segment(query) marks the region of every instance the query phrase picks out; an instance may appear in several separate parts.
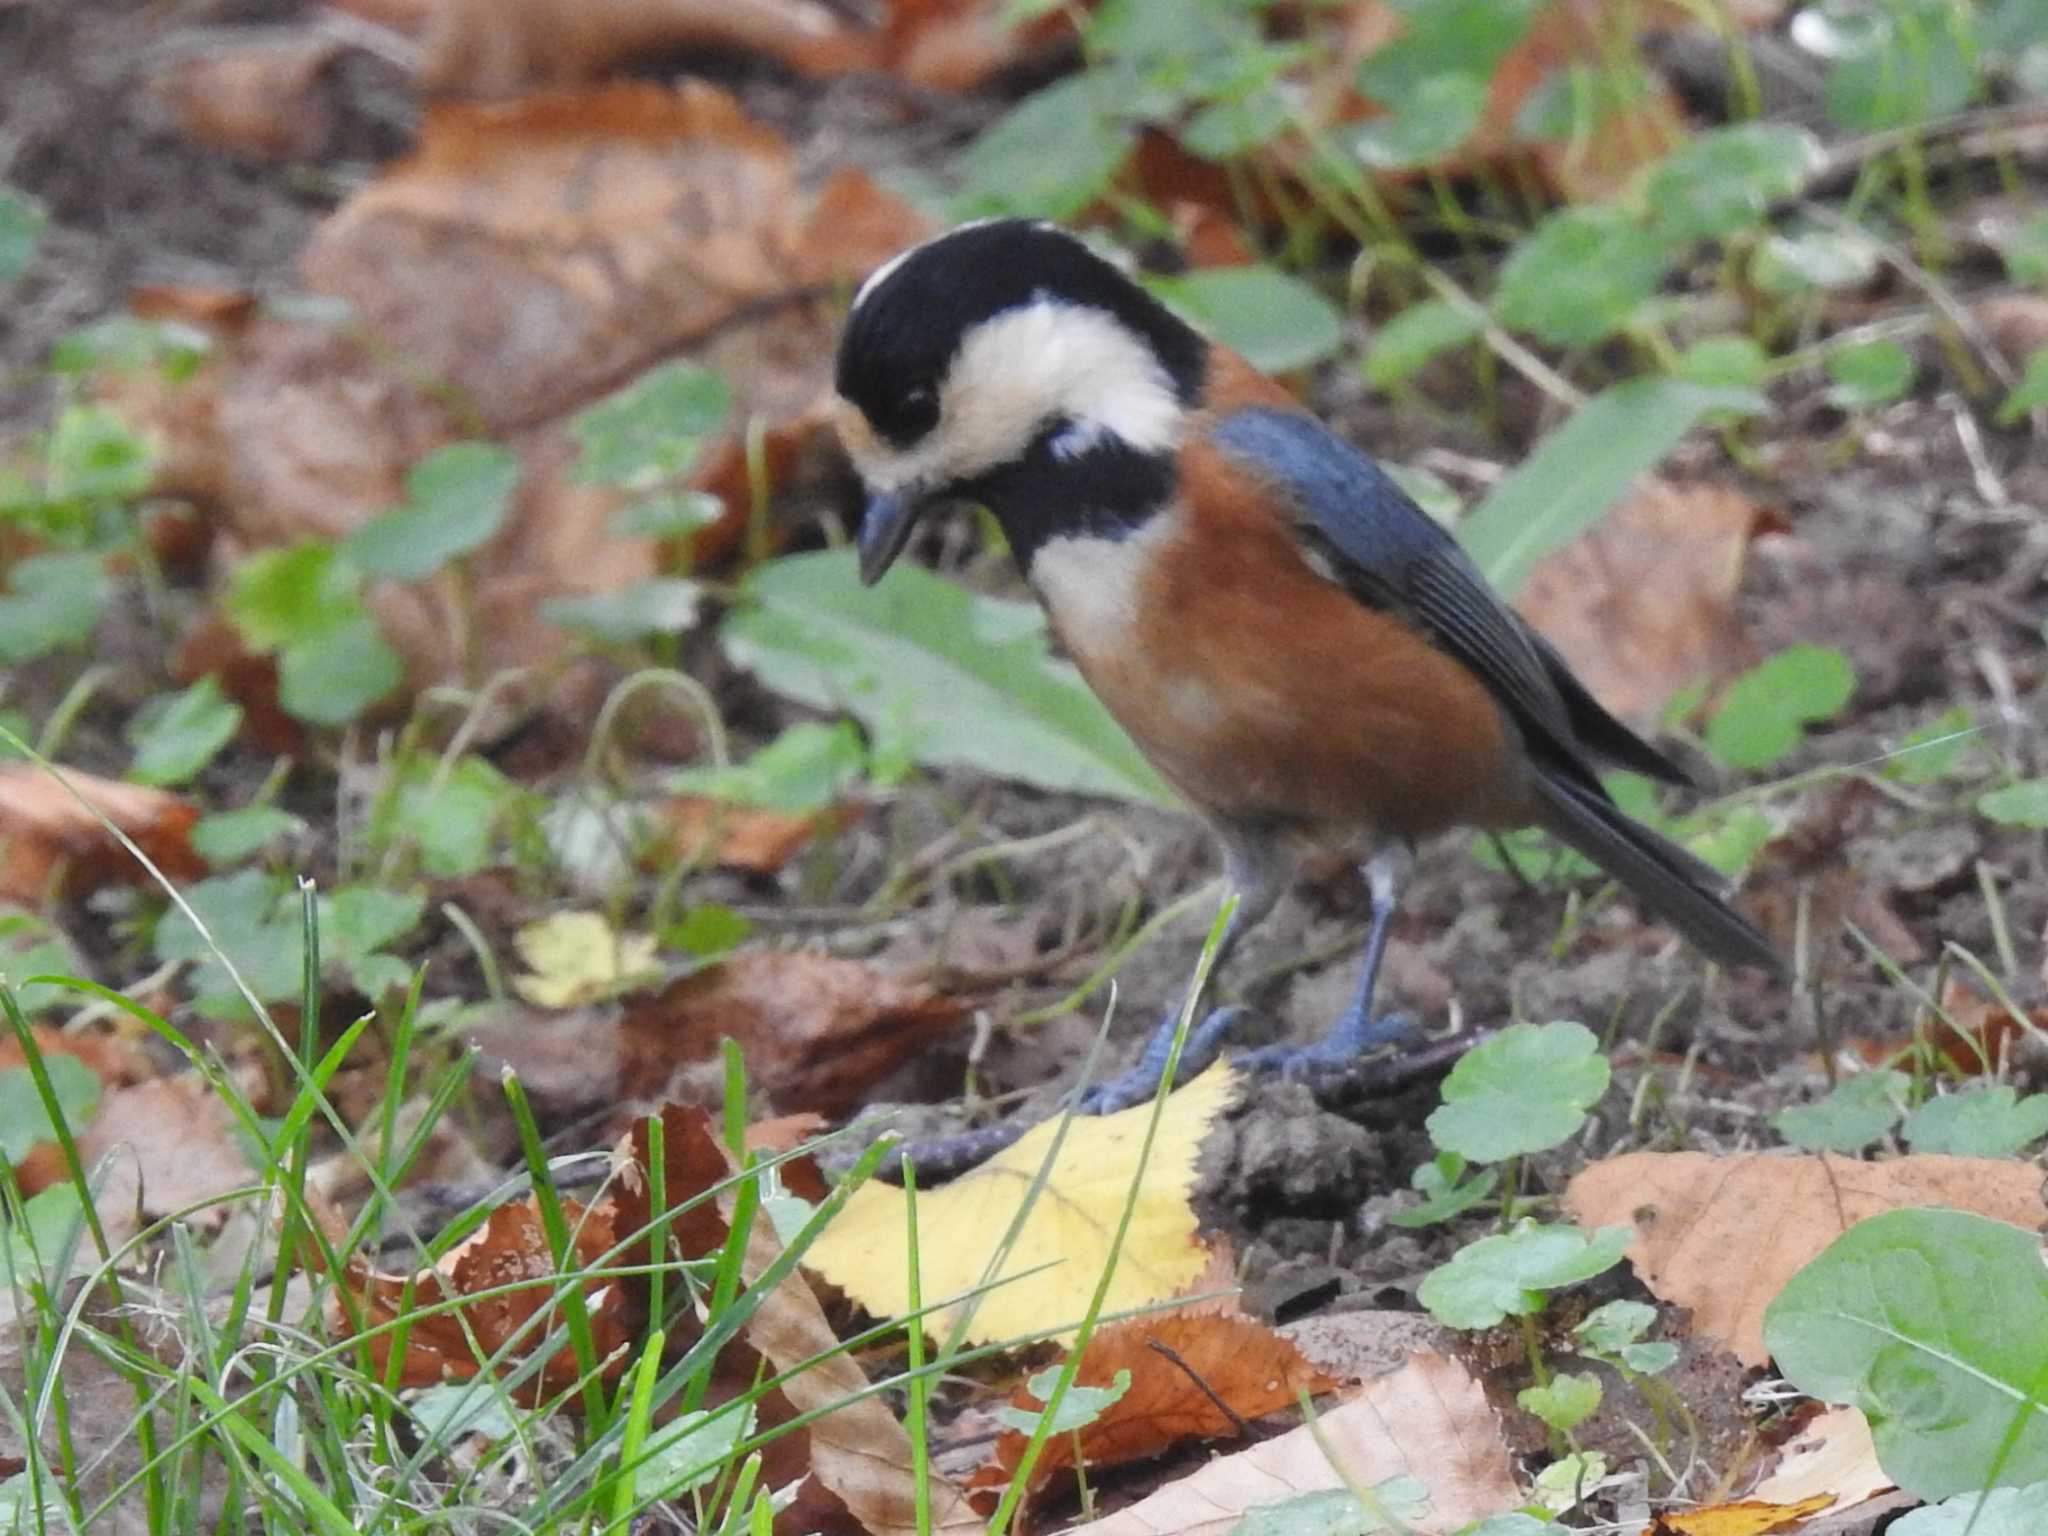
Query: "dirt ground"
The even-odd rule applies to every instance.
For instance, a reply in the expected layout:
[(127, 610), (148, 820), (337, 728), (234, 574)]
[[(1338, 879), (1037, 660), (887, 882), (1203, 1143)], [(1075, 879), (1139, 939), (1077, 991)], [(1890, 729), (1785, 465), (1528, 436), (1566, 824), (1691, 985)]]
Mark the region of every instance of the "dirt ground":
[[(1519, 1020), (1578, 1019), (1611, 1041), (1620, 1084), (1580, 1147), (1551, 1155), (1538, 1178), (1629, 1146), (1742, 1146), (1764, 1138), (1768, 1113), (1821, 1087), (1820, 1041), (1897, 1044), (1914, 1028), (1917, 1002), (1863, 953), (1848, 922), (1920, 977), (1946, 942), (1994, 955), (1987, 879), (2031, 977), (2048, 920), (2048, 852), (2040, 838), (1845, 774), (1769, 796), (1765, 808), (1785, 830), (1750, 881), (1747, 902), (1783, 934), (1803, 889), (1813, 904), (1803, 993), (1747, 977), (1714, 976), (1614, 903), (1588, 920), (1596, 935), (1554, 952), (1563, 895), (1525, 891), (1451, 840), (1424, 850), (1388, 958), (1382, 998), (1415, 1014), (1425, 1038)], [(1845, 448), (1840, 418), (1818, 404), (1780, 413), (1740, 468), (1703, 436), (1668, 470), (1676, 477), (1736, 478), (1772, 513), (1774, 529), (1752, 544), (1740, 604), (1741, 627), (1756, 658), (1803, 639), (1841, 647), (1855, 660), (1860, 686), (1847, 716), (1816, 731), (1783, 775), (1870, 762), (1951, 704), (1967, 704), (1984, 728), (1983, 749), (2039, 773), (2048, 711), (2048, 521), (2048, 462), (2024, 431), (1989, 434), (1975, 463), (1949, 401), (1914, 398), (1884, 412)], [(135, 283), (213, 284), (288, 296), (295, 257), (315, 221), (410, 140), (412, 107), (391, 64), (357, 53), (339, 63), (329, 89), (336, 124), (317, 162), (257, 166), (197, 147), (172, 128), (141, 82), (164, 54), (202, 42), (207, 28), (292, 21), (293, 0), (160, 4), (36, 0), (0, 9), (0, 176), (39, 199), (50, 215), (45, 259), (0, 312), (0, 439), (33, 426), (49, 397), (38, 365), (53, 341), (86, 320), (117, 310)], [(986, 1025), (888, 1086), (934, 1125), (959, 1125), (1022, 1102), (1041, 1110), (1072, 1080), (1104, 1000), (1026, 1030), (1008, 1021), (1059, 997), (1099, 960), (1102, 943), (1130, 913), (1150, 914), (1215, 875), (1215, 853), (1192, 821), (941, 774), (844, 836), (830, 871), (802, 889), (721, 875), (709, 891), (748, 910), (767, 937), (810, 936), (836, 950), (983, 980), (973, 999)], [(1275, 1304), (1395, 1305), (1461, 1234), (1388, 1228), (1384, 1213), (1428, 1148), (1420, 1126), (1435, 1091), (1429, 1082), (1341, 1113), (1317, 1106), (1301, 1084), (1260, 1087), (1212, 1156), (1207, 1206), (1240, 1236), (1247, 1275)], [(1305, 880), (1243, 960), (1264, 1039), (1306, 1039), (1336, 1013), (1350, 990), (1365, 906), (1356, 877), (1340, 869)], [(912, 164), (972, 130), (974, 114), (910, 121), (873, 85), (812, 86), (743, 60), (702, 61), (819, 166), (850, 154), (871, 165)], [(965, 814), (998, 838), (1033, 838), (1093, 817), (1095, 833), (1006, 863), (1001, 881), (968, 871), (918, 907), (880, 919), (850, 915), (890, 877), (890, 851), (934, 847)], [(1197, 907), (1118, 974), (1112, 1067), (1180, 995), (1210, 914)], [(1321, 402), (1360, 440), (1390, 453), (1446, 439), (1442, 422), (1362, 400), (1340, 362), (1323, 382)], [(721, 703), (765, 735), (791, 712), (741, 674), (720, 672)], [(971, 1051), (975, 1098), (961, 1096)]]

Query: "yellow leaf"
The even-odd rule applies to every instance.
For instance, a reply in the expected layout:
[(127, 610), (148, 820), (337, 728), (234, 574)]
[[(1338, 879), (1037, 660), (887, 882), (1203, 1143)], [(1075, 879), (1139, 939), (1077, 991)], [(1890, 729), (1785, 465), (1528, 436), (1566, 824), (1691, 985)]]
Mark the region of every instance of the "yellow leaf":
[(534, 1006), (559, 1009), (605, 1000), (654, 977), (655, 940), (649, 935), (616, 932), (599, 913), (566, 911), (525, 926), (515, 934), (515, 946), (531, 971), (514, 979), (518, 993)]
[(1790, 1504), (1744, 1501), (1660, 1516), (1642, 1536), (1767, 1536), (1771, 1533), (1787, 1531), (1836, 1502), (1832, 1494), (1822, 1494)]
[[(1113, 1115), (1073, 1120), (1044, 1185), (996, 1277), (1021, 1277), (983, 1293), (966, 1338), (970, 1342), (998, 1341), (1053, 1327), (1078, 1325), (1106, 1263), (1124, 1205), (1140, 1173), (1139, 1161), (1152, 1104), (1146, 1103)], [(1197, 1155), (1212, 1121), (1231, 1102), (1236, 1078), (1221, 1062), (1168, 1097), (1143, 1177), (1129, 1231), (1104, 1303), (1105, 1313), (1133, 1308), (1181, 1294), (1200, 1275), (1207, 1260), (1190, 1203)], [(922, 1293), (928, 1304), (977, 1287), (1052, 1147), (1059, 1121), (1048, 1121), (972, 1172), (918, 1198)], [(901, 1316), (909, 1307), (906, 1196), (900, 1188), (872, 1181), (858, 1190), (805, 1256), (805, 1262), (877, 1316)], [(952, 1310), (933, 1314), (927, 1328), (938, 1334), (952, 1325)]]

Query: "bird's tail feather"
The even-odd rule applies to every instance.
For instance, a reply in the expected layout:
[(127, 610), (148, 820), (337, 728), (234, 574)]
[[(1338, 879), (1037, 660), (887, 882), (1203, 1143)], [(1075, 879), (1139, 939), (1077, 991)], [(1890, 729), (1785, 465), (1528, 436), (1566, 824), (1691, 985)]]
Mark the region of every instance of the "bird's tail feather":
[(1788, 967), (1763, 933), (1724, 901), (1725, 880), (1718, 871), (1674, 843), (1629, 818), (1595, 789), (1549, 774), (1537, 774), (1535, 783), (1546, 811), (1541, 821), (1547, 831), (1612, 874), (1651, 912), (1671, 925), (1705, 955), (1723, 964), (1755, 966), (1782, 976)]

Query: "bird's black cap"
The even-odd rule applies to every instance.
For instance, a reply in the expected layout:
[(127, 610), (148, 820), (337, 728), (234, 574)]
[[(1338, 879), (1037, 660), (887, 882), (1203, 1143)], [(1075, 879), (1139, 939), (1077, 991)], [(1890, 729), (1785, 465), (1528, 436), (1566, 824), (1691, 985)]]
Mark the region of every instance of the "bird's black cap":
[(848, 318), (837, 359), (836, 386), (839, 394), (859, 408), (879, 433), (899, 448), (910, 447), (937, 422), (937, 389), (965, 334), (984, 320), (1044, 297), (1108, 312), (1150, 344), (1183, 401), (1192, 402), (1200, 387), (1207, 347), (1195, 331), (1107, 260), (1058, 227), (1038, 221), (1010, 218), (968, 224), (915, 248), (863, 295)]

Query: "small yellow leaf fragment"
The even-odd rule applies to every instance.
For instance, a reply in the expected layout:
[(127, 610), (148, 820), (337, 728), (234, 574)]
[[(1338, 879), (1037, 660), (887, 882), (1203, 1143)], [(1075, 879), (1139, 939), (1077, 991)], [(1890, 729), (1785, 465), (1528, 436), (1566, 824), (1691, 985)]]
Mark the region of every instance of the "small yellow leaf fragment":
[(1822, 1494), (1793, 1503), (1781, 1504), (1750, 1500), (1660, 1516), (1643, 1532), (1643, 1536), (1769, 1536), (1773, 1533), (1790, 1531), (1811, 1516), (1826, 1509), (1835, 1502), (1832, 1494)]
[[(983, 1294), (965, 1338), (984, 1343), (1079, 1324), (1105, 1264), (1131, 1187), (1140, 1188), (1129, 1231), (1103, 1305), (1107, 1314), (1180, 1295), (1202, 1273), (1208, 1256), (1197, 1240), (1197, 1219), (1190, 1203), (1197, 1157), (1210, 1126), (1231, 1101), (1236, 1081), (1230, 1066), (1221, 1062), (1168, 1097), (1142, 1178), (1140, 1164), (1151, 1103), (1104, 1117), (1075, 1117), (1024, 1224), (994, 1278), (1002, 1282)], [(918, 1198), (922, 1295), (929, 1302), (976, 1289), (1051, 1150), (1060, 1122), (1048, 1121), (969, 1174)], [(877, 1316), (899, 1316), (909, 1308), (906, 1196), (899, 1188), (872, 1181), (858, 1190), (805, 1256), (805, 1262)], [(928, 1327), (937, 1335), (952, 1326), (954, 1310), (934, 1313)]]
[(514, 979), (515, 988), (524, 999), (537, 1007), (560, 1009), (606, 1000), (655, 977), (655, 940), (647, 934), (616, 932), (600, 913), (566, 911), (525, 926), (515, 934), (515, 947), (531, 971)]

